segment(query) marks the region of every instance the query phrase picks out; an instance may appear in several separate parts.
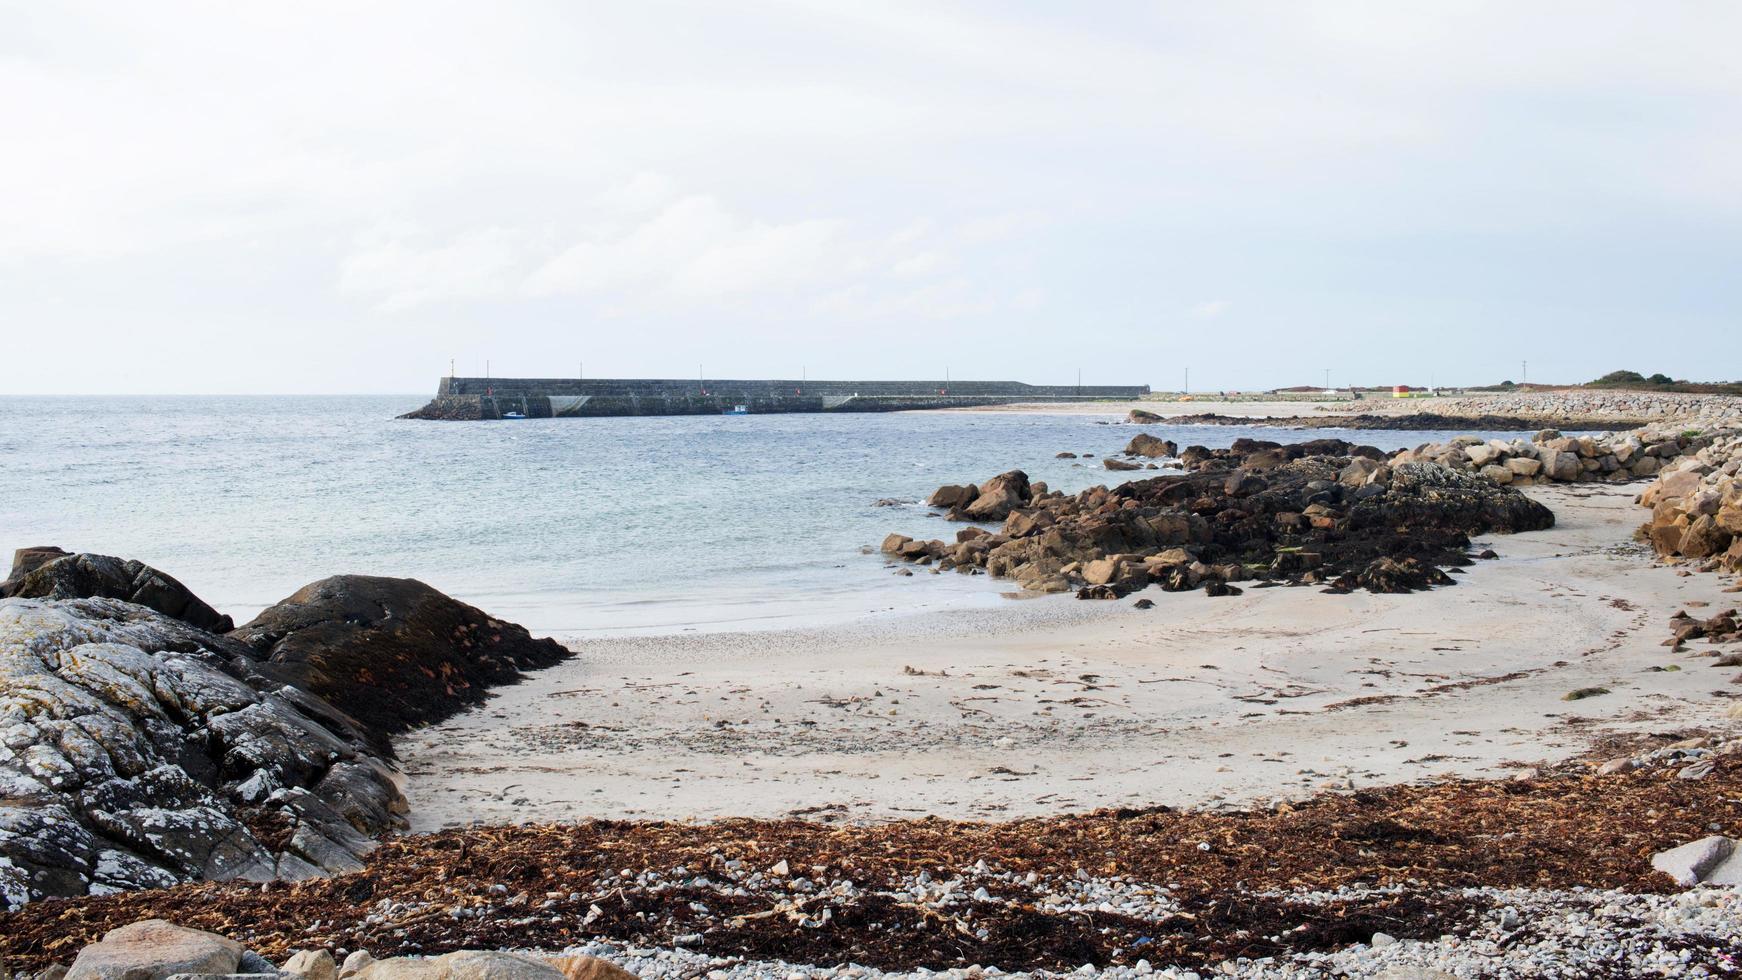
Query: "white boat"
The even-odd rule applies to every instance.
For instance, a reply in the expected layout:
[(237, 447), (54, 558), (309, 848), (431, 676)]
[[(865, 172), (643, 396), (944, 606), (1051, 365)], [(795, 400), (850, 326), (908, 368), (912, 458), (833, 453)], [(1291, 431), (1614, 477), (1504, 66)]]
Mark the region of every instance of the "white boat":
[(505, 420), (519, 420), (524, 419), (528, 416), (520, 412), (508, 412), (503, 414), (502, 418)]
[(745, 415), (749, 414), (747, 405), (741, 404), (737, 404), (731, 408), (723, 411), (722, 415)]

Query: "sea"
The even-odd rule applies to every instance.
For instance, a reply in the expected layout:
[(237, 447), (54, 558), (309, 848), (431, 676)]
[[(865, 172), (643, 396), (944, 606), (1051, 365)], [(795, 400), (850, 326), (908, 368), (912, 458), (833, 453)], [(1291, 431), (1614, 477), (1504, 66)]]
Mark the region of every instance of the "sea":
[[(1184, 445), (1225, 446), (1242, 436), (1283, 441), (1335, 436), (1392, 450), (1448, 438), (1456, 433), (1135, 426), (1116, 416), (990, 412), (714, 416), (443, 422), (397, 420), (427, 399), (423, 395), (352, 396), (0, 397), (0, 549), (47, 545), (137, 559), (173, 575), (239, 624), (313, 580), (342, 573), (411, 577), (540, 633), (576, 636), (817, 626), (875, 616), (1012, 602), (1010, 583), (959, 574), (901, 576), (876, 550), (887, 533), (949, 538), (956, 530), (922, 502), (940, 484), (978, 482), (1013, 468), (1067, 492), (1156, 474), (1105, 471), (1100, 461), (1142, 430)], [(1066, 450), (1094, 458), (1055, 459)]]

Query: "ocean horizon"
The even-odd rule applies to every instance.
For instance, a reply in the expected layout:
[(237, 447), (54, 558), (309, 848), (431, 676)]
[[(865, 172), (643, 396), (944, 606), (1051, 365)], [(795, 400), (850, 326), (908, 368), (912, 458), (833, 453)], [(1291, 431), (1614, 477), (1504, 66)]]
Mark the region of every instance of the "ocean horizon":
[[(940, 484), (978, 482), (1015, 467), (1064, 492), (1156, 475), (1153, 471), (1112, 472), (1100, 464), (1139, 431), (1215, 449), (1243, 436), (1296, 442), (1299, 431), (1253, 426), (1134, 426), (1113, 415), (946, 412), (433, 422), (396, 420), (427, 397), (409, 395), (9, 396), (0, 399), (0, 548), (48, 545), (142, 560), (176, 577), (239, 623), (312, 581), (344, 572), (415, 578), (538, 633), (567, 634), (757, 629), (831, 624), (876, 615), (1001, 604), (1014, 586), (985, 576), (898, 574), (874, 550), (887, 533), (948, 538), (957, 530), (922, 504)], [(1451, 433), (1315, 430), (1313, 437), (1340, 437), (1390, 450), (1449, 437)], [(1055, 459), (1060, 451), (1095, 454), (1087, 459)]]

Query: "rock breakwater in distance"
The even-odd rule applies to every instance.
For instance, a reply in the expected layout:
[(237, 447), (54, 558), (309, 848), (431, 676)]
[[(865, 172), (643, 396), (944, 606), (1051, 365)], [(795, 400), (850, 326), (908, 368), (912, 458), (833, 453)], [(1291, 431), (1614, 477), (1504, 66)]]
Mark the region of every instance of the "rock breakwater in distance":
[(48, 896), (100, 895), (203, 879), (293, 879), (357, 869), (382, 833), (404, 825), (405, 802), (396, 784), (388, 735), (476, 704), (487, 688), (567, 655), (565, 650), (412, 581), (351, 576), (328, 579), (302, 590), (242, 629), (224, 634), (230, 623), (164, 573), (135, 562), (42, 548), (23, 550), (0, 597), (0, 908)]

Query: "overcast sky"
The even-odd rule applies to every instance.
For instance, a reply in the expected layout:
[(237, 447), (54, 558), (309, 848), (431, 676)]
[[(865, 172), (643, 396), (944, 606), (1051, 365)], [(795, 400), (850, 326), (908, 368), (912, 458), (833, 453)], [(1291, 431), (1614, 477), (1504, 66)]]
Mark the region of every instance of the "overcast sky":
[(91, 3), (0, 0), (0, 387), (5, 392), (426, 392), (456, 358), (460, 374), (571, 375), (664, 376), (886, 378), (952, 376), (1175, 386), (1189, 364), (1194, 388), (1254, 388), (1313, 382), (1469, 384), (1519, 378), (1572, 382), (1623, 367), (1697, 378), (1742, 378), (1742, 3), (1712, 2), (1285, 3), (746, 0), (514, 3)]

